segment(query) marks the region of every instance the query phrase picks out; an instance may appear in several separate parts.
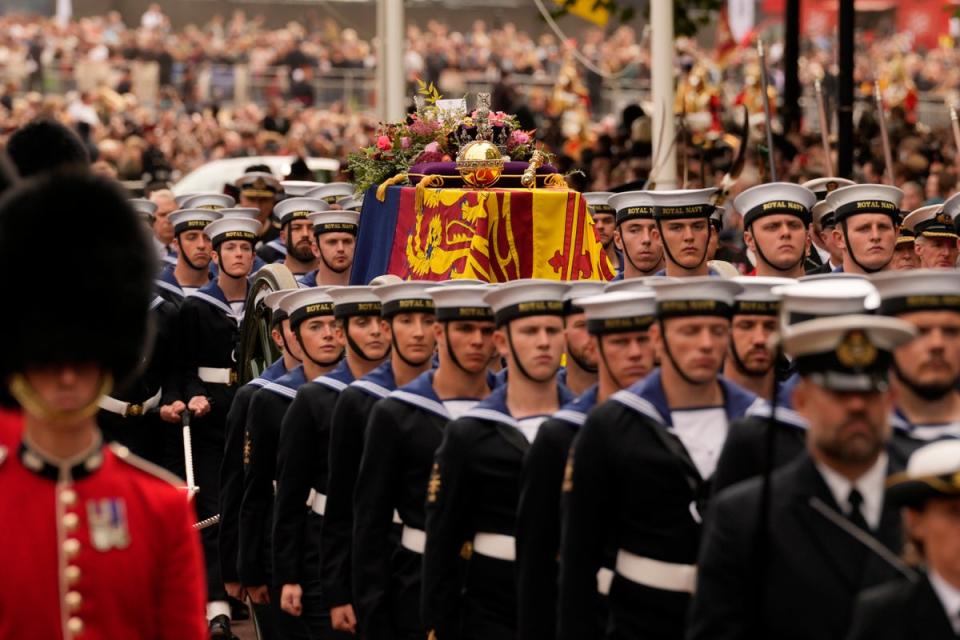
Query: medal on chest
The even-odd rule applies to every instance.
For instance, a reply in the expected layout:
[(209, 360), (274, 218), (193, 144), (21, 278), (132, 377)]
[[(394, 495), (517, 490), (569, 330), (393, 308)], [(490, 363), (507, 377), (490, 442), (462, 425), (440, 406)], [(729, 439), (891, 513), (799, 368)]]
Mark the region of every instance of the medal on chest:
[(91, 546), (98, 551), (104, 552), (114, 549), (124, 549), (130, 545), (130, 539), (125, 502), (122, 498), (102, 498), (87, 501), (87, 513)]

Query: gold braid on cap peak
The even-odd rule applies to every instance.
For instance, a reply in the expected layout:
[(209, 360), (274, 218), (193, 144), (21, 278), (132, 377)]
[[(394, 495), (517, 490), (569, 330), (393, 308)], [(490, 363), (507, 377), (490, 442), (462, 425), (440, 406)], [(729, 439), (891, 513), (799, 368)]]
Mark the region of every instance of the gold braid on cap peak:
[(27, 413), (44, 420), (55, 422), (70, 422), (86, 419), (96, 414), (99, 410), (99, 402), (102, 397), (108, 395), (113, 387), (113, 376), (108, 373), (104, 374), (98, 391), (90, 402), (76, 410), (68, 411), (62, 411), (49, 407), (21, 373), (12, 375), (8, 387), (10, 392)]

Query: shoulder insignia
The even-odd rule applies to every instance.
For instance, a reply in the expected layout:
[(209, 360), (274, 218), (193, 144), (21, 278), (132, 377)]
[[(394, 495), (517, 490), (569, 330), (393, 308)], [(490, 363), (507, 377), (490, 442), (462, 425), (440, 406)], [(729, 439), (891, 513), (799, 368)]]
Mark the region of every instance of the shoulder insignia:
[(460, 552), (460, 557), (464, 560), (470, 560), (472, 556), (473, 552), (473, 546), (471, 541), (467, 541), (463, 543)]
[(115, 443), (110, 443), (109, 447), (116, 458), (144, 472), (167, 482), (176, 487), (180, 488), (184, 486), (184, 481), (165, 469), (134, 454), (125, 446)]
[(573, 489), (573, 455), (572, 451), (568, 454), (568, 458), (565, 466), (562, 487), (562, 491), (565, 493), (570, 493)]
[(428, 486), (427, 503), (435, 503), (438, 497), (438, 493), (441, 485), (441, 480), (440, 471), (438, 463), (434, 463), (431, 472)]
[(243, 458), (243, 463), (244, 467), (248, 467), (251, 462), (252, 447), (252, 443), (249, 432), (245, 431), (244, 435)]

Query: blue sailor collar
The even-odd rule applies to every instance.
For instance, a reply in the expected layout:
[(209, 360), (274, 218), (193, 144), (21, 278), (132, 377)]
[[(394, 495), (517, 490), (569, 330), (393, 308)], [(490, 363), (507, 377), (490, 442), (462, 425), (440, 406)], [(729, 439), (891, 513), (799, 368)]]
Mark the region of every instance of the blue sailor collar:
[(317, 280), (318, 268), (299, 277), (298, 280), (299, 283), (302, 288), (312, 288), (317, 286)]
[[(618, 391), (610, 398), (648, 417), (669, 428), (673, 427), (671, 414), (662, 385), (661, 371), (659, 367), (646, 377), (625, 390)], [(718, 379), (724, 400), (724, 409), (729, 422), (748, 414), (752, 410), (756, 411), (768, 403), (721, 376)]]
[(234, 313), (225, 295), (219, 286), (216, 280), (212, 280), (194, 293), (193, 297), (197, 298), (224, 312), (229, 317), (233, 319), (239, 324), (243, 318), (243, 314), (237, 315)]
[[(809, 426), (807, 420), (794, 409), (792, 402), (793, 392), (800, 380), (799, 374), (795, 373), (780, 384), (777, 394), (775, 417), (777, 422), (802, 430), (807, 430)], [(771, 414), (771, 406), (769, 402), (764, 403), (750, 408), (745, 415), (751, 417), (769, 419)]]
[(577, 426), (582, 426), (586, 419), (587, 413), (597, 404), (598, 390), (598, 386), (594, 385), (582, 394), (564, 406), (551, 417), (564, 421)]
[(281, 242), (279, 238), (276, 238), (266, 243), (267, 246), (277, 251), (285, 256), (287, 255), (287, 248), (285, 244)]
[[(716, 270), (708, 265), (708, 276), (713, 277), (722, 277), (719, 271)], [(653, 276), (665, 277), (667, 276), (666, 271), (666, 267), (656, 272)]]
[[(392, 392), (389, 397), (433, 413), (447, 420), (453, 419), (443, 402), (437, 395), (433, 386), (433, 382), (436, 370), (430, 370), (421, 374), (410, 383)], [(493, 388), (491, 376), (487, 375), (488, 387)]]
[(160, 273), (158, 277), (155, 281), (156, 286), (167, 291), (181, 298), (185, 296), (184, 292), (174, 274), (174, 266), (172, 265), (164, 268)]
[[(480, 402), (473, 408), (463, 414), (463, 417), (467, 417), (503, 423), (519, 429), (518, 421), (510, 413), (506, 403), (508, 386), (504, 385), (494, 390), (489, 396)], [(559, 403), (561, 407), (575, 400), (574, 396), (565, 386), (557, 384), (557, 391)]]
[(380, 398), (385, 397), (397, 388), (391, 361), (388, 357), (386, 361), (364, 376), (360, 379), (353, 382), (350, 386), (355, 387), (362, 390), (370, 395)]
[(326, 374), (315, 378), (313, 382), (323, 385), (337, 392), (341, 392), (349, 385), (353, 383), (355, 379), (349, 367), (346, 359), (344, 359), (332, 370)]
[(565, 387), (567, 386), (567, 376), (568, 372), (566, 367), (561, 366), (558, 370), (556, 375), (557, 383)]
[(266, 383), (263, 388), (279, 395), (292, 399), (295, 397), (297, 389), (302, 385), (306, 383), (306, 379), (303, 367), (298, 366), (275, 380)]
[(945, 439), (960, 439), (960, 421), (935, 424), (916, 425), (902, 411), (899, 407), (896, 407), (890, 417), (891, 424), (894, 429), (918, 441), (929, 442)]
[(287, 373), (282, 356), (275, 361), (257, 377), (249, 381), (247, 385), (253, 386), (259, 388), (264, 386), (268, 383), (276, 380)]

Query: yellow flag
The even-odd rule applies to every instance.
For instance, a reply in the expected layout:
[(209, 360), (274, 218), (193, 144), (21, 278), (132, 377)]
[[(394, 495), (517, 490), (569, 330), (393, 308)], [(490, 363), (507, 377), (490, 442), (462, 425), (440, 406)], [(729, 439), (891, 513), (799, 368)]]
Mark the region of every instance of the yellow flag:
[[(597, 0), (575, 0), (568, 8), (568, 12), (573, 15), (580, 17), (602, 27), (607, 25), (610, 16), (609, 11), (605, 6), (597, 6)], [(561, 6), (565, 4), (565, 0), (554, 0), (556, 4)]]

